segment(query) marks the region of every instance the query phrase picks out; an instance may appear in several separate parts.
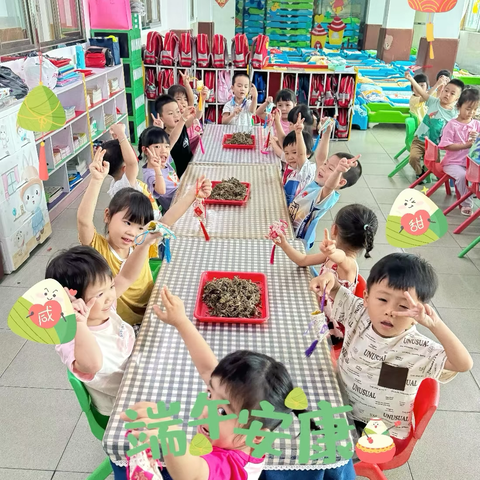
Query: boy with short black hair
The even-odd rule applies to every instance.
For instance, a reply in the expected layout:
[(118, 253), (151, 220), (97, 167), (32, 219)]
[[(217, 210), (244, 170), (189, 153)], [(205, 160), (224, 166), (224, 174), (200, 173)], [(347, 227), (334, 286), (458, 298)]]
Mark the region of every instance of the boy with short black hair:
[[(250, 82), (250, 80), (247, 74), (242, 72), (238, 72), (234, 74), (232, 81), (232, 86), (233, 98), (228, 103), (224, 105), (222, 115), (222, 124), (226, 124), (237, 125), (239, 120), (240, 113), (247, 113), (249, 123), (252, 119), (252, 115), (256, 112), (258, 93), (254, 84)], [(252, 98), (251, 100), (247, 99), (249, 92)]]
[(425, 138), (429, 138), (434, 143), (438, 144), (444, 127), (448, 121), (456, 117), (458, 113), (455, 105), (464, 88), (464, 83), (457, 79), (450, 80), (443, 88), (438, 98), (436, 98), (426, 91), (422, 89), (407, 70), (405, 77), (411, 83), (415, 93), (421, 97), (426, 103), (427, 112), (415, 133), (415, 137), (411, 146), (409, 161), (418, 178), (425, 172), (425, 167), (421, 165), (420, 161), (425, 152)]
[(321, 217), (336, 204), (340, 196), (338, 190), (352, 186), (358, 181), (362, 173), (362, 168), (359, 161), (360, 155), (354, 156), (349, 153), (337, 153), (329, 157), (328, 155), (330, 138), (333, 127), (332, 123), (323, 134), (315, 153), (316, 167), (315, 180), (311, 182), (301, 191), (297, 195), (289, 206), (289, 212), (296, 237), (303, 240), (308, 251), (313, 246), (316, 234), (316, 227)]
[(176, 100), (171, 95), (160, 95), (155, 102), (155, 110), (159, 118), (164, 125), (164, 129), (170, 137), (171, 152), (170, 153), (174, 161), (178, 177), (181, 178), (193, 156), (186, 125), (194, 120), (196, 112), (195, 107), (191, 106), (187, 107), (182, 114), (179, 106)]
[[(351, 415), (356, 422), (366, 423), (377, 416), (393, 427), (398, 420), (400, 424), (389, 431), (392, 436), (401, 439), (408, 437), (411, 427), (413, 403), (421, 382), (425, 378), (433, 378), (443, 383), (449, 382), (457, 373), (472, 369), (473, 361), (466, 348), (426, 302), (430, 301), (436, 292), (438, 281), (435, 271), (429, 263), (414, 254), (394, 253), (383, 258), (373, 266), (368, 279), (364, 299), (358, 298), (350, 291), (340, 285), (334, 274), (328, 272), (312, 280), (309, 287), (321, 297), (325, 292), (334, 298), (332, 317), (345, 326), (345, 337), (338, 363), (339, 376), (349, 397), (349, 403), (353, 408)], [(416, 322), (427, 328), (438, 338), (440, 344), (419, 333), (415, 326)]]

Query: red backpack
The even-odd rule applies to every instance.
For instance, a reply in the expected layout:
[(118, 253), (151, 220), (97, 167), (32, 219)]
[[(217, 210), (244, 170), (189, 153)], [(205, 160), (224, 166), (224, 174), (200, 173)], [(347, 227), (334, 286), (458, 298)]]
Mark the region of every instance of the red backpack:
[(206, 68), (210, 66), (210, 49), (209, 40), (207, 34), (201, 34), (203, 33), (197, 35), (196, 40), (196, 47), (195, 45), (196, 53), (196, 62), (198, 67), (202, 68)]
[(249, 62), (250, 58), (250, 53), (248, 44), (248, 40), (245, 34), (236, 34), (232, 40), (231, 55), (231, 59), (234, 67), (239, 68), (246, 68)]
[(156, 77), (154, 68), (147, 68), (145, 78), (146, 78), (145, 87), (145, 94), (147, 98), (147, 99), (154, 100), (157, 98), (158, 91), (157, 88)]
[(224, 36), (219, 34), (215, 34), (213, 39), (212, 54), (212, 66), (216, 68), (225, 68), (226, 64), (227, 52), (227, 44), (226, 40)]
[(340, 109), (339, 108), (337, 119), (337, 125), (336, 136), (339, 138), (347, 138), (348, 136), (348, 109), (344, 108)]
[(283, 84), (282, 88), (285, 89), (289, 89), (293, 91), (297, 90), (296, 89), (295, 82), (295, 74), (290, 74), (286, 73), (288, 74), (284, 74), (283, 80)]
[(338, 107), (349, 107), (350, 104), (353, 98), (353, 95), (355, 84), (354, 78), (351, 76), (346, 76), (341, 79), (338, 95)]
[(310, 105), (315, 106), (321, 102), (323, 97), (324, 91), (324, 87), (322, 81), (322, 75), (312, 75), (312, 79), (310, 93)]
[(178, 57), (178, 48), (179, 40), (177, 35), (173, 31), (169, 31), (165, 36), (164, 40), (163, 49), (160, 54), (160, 65), (171, 66), (175, 64)]
[(166, 94), (168, 93), (168, 89), (173, 85), (174, 85), (174, 78), (173, 69), (165, 69), (161, 70), (158, 76), (158, 93), (161, 94)]
[(205, 119), (206, 123), (211, 124), (215, 124), (216, 122), (216, 107), (214, 106), (208, 106), (207, 109), (205, 116)]
[(194, 39), (189, 32), (181, 33), (179, 58), (179, 62), (180, 66), (185, 67), (191, 67), (194, 62), (195, 58), (194, 49), (195, 48), (194, 43)]
[(210, 90), (210, 94), (208, 98), (207, 97), (207, 102), (215, 102), (215, 71), (206, 71), (204, 75), (204, 85)]
[(144, 64), (149, 65), (154, 65), (158, 63), (163, 46), (163, 38), (158, 32), (152, 31), (148, 33), (146, 45), (144, 53)]
[(335, 93), (337, 82), (335, 78), (331, 75), (327, 75), (326, 78), (325, 84), (324, 103), (325, 106), (334, 106), (335, 104)]
[(267, 64), (268, 60), (268, 47), (269, 37), (265, 35), (260, 34), (252, 40), (252, 58), (251, 62), (253, 68), (261, 69)]

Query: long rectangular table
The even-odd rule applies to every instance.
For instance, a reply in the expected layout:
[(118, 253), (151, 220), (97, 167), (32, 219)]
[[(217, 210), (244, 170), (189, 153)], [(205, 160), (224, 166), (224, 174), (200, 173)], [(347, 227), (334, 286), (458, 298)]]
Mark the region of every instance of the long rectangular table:
[[(334, 406), (342, 405), (341, 395), (331, 362), (327, 341), (322, 342), (309, 359), (303, 354), (314, 338), (303, 333), (309, 321), (309, 314), (318, 307), (315, 296), (308, 290), (309, 271), (294, 264), (281, 251), (277, 253), (274, 264), (270, 265), (271, 242), (263, 240), (213, 240), (209, 242), (195, 238), (180, 238), (172, 242), (172, 262), (163, 264), (155, 285), (134, 350), (128, 364), (111, 418), (103, 439), (104, 449), (114, 462), (120, 464), (125, 461), (125, 454), (129, 447), (125, 438), (124, 424), (119, 418), (120, 413), (138, 401), (182, 401), (180, 418), (186, 420), (196, 397), (205, 387), (193, 364), (180, 336), (174, 328), (164, 324), (152, 314), (154, 304), (160, 303), (159, 290), (165, 284), (184, 301), (188, 318), (192, 319), (201, 273), (209, 270), (261, 272), (266, 274), (269, 294), (270, 316), (266, 323), (259, 325), (194, 323), (219, 359), (237, 349), (248, 349), (267, 354), (284, 363), (292, 377), (294, 385), (302, 388), (307, 395), (310, 409), (315, 410), (317, 401), (326, 400)], [(295, 442), (282, 439), (275, 444), (283, 453), (280, 457), (267, 456), (266, 470), (298, 469), (298, 453), (296, 444), (299, 427), (296, 419), (290, 431)], [(315, 470), (331, 467), (316, 461), (301, 468)], [(193, 428), (184, 424), (189, 439), (193, 437)], [(292, 245), (303, 252), (302, 242), (295, 240)], [(346, 463), (337, 456), (338, 465)]]
[[(251, 190), (250, 197), (246, 205), (241, 207), (235, 206), (207, 205), (207, 218), (206, 227), (211, 238), (250, 238), (263, 239), (268, 232), (268, 228), (272, 223), (281, 219), (288, 221), (289, 215), (281, 180), (281, 176), (279, 168), (273, 165), (258, 165), (254, 167), (246, 165), (200, 165), (196, 164), (189, 166), (183, 177), (176, 195), (175, 200), (182, 197), (187, 189), (195, 187), (195, 182), (202, 174), (214, 181), (219, 181), (233, 177), (243, 182), (251, 183)], [(174, 230), (177, 236), (204, 237), (198, 219), (193, 216), (192, 207), (188, 212), (179, 219), (174, 226)], [(293, 238), (293, 230), (289, 224), (287, 238)]]
[(192, 162), (196, 164), (248, 164), (253, 165), (264, 164), (268, 164), (280, 166), (280, 161), (270, 148), (267, 154), (262, 154), (261, 150), (267, 134), (267, 130), (262, 127), (253, 127), (253, 134), (255, 135), (256, 143), (255, 149), (226, 149), (222, 147), (222, 140), (224, 135), (228, 133), (234, 133), (238, 130), (238, 126), (228, 125), (206, 125), (202, 139), (205, 150), (205, 154), (203, 154), (200, 147), (198, 147)]

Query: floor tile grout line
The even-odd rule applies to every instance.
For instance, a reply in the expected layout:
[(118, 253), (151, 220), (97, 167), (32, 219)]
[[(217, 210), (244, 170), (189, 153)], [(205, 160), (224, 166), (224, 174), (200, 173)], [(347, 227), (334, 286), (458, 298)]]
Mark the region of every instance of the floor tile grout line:
[[(15, 355), (12, 359), (8, 365), (1, 374), (0, 377), (0, 381), (1, 383), (1, 379), (5, 373), (12, 364), (17, 357), (23, 349), (27, 342), (27, 340), (25, 340), (22, 346)], [(0, 383), (0, 387), (2, 386)]]
[(68, 388), (50, 387), (25, 386), (11, 385), (6, 385), (0, 384), (0, 389), (3, 388), (7, 388), (28, 389), (43, 390), (64, 391), (73, 391), (72, 387)]
[(70, 435), (60, 456), (57, 464), (55, 468), (55, 473), (54, 471), (55, 474), (61, 461), (71, 440), (76, 429), (79, 424), (81, 418), (83, 414), (83, 411), (81, 411), (76, 423), (73, 429), (72, 430), (71, 435)]

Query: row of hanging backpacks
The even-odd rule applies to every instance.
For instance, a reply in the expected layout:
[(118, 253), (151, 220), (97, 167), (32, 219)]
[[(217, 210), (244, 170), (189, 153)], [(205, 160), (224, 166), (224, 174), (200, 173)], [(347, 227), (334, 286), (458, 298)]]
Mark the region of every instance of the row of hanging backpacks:
[(346, 108), (350, 106), (353, 100), (355, 85), (354, 77), (346, 75), (341, 78), (339, 86), (337, 76), (333, 75), (312, 75), (310, 90), (310, 100), (309, 104), (313, 106), (321, 104), (325, 106), (335, 106)]

